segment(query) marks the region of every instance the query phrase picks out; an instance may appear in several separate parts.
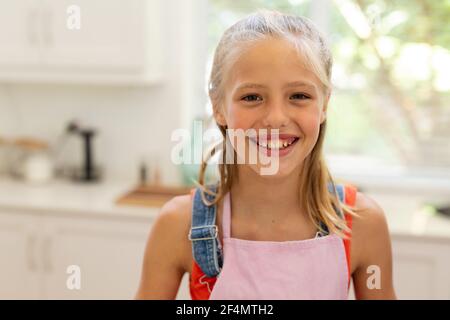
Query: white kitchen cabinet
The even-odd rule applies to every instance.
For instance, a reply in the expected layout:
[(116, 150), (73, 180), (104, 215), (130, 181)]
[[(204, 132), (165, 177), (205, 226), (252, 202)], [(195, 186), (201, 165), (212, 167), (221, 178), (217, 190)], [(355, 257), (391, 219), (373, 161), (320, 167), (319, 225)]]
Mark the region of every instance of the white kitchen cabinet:
[(40, 270), (39, 246), (40, 244), (38, 233), (41, 224), (41, 220), (38, 216), (0, 211), (0, 299), (37, 299), (41, 296), (43, 276)]
[[(65, 82), (107, 84), (145, 84), (159, 82), (161, 75), (161, 15), (160, 0), (18, 0), (12, 1), (0, 0), (0, 82)], [(68, 23), (79, 12), (80, 29), (70, 28)], [(75, 12), (69, 9), (76, 8)]]
[(15, 1), (5, 0), (0, 0), (0, 69), (2, 72), (11, 71), (17, 71), (26, 68), (30, 68), (38, 66), (40, 61), (39, 38), (39, 31), (36, 27), (37, 21), (39, 17), (39, 1), (31, 0), (19, 0)]
[(435, 239), (406, 236), (393, 236), (392, 240), (394, 269), (394, 283), (398, 299), (450, 299), (450, 275), (449, 271), (450, 259), (450, 241), (447, 239)]
[[(450, 263), (450, 240), (439, 238), (422, 238), (418, 236), (404, 235), (391, 235), (393, 260), (393, 277), (394, 287), (397, 298), (401, 300), (432, 299), (450, 299), (450, 273), (448, 272)], [(349, 299), (354, 301), (353, 282), (349, 291)]]
[[(45, 225), (43, 245), (44, 244), (45, 298), (54, 299), (130, 299), (134, 297), (139, 283), (145, 244), (150, 225), (149, 223), (95, 219), (47, 217)], [(69, 289), (66, 284), (69, 274), (67, 273), (68, 267), (73, 265), (80, 270), (80, 289)]]
[[(106, 217), (98, 218), (63, 214), (55, 215), (36, 213), (25, 214), (17, 211), (6, 211), (2, 209), (0, 213), (0, 299), (132, 299), (138, 288), (146, 239), (150, 229), (151, 219), (122, 219)], [(74, 265), (80, 268), (80, 289), (70, 289), (67, 285), (67, 280), (73, 274), (67, 273), (68, 267)]]
[[(44, 22), (44, 52), (45, 64), (56, 68), (73, 69), (103, 69), (128, 71), (139, 70), (145, 66), (145, 13), (145, 0), (133, 0), (124, 2), (123, 0), (46, 0), (43, 8)], [(69, 15), (66, 10), (72, 6), (79, 9), (81, 28), (72, 30), (67, 27), (67, 20)]]

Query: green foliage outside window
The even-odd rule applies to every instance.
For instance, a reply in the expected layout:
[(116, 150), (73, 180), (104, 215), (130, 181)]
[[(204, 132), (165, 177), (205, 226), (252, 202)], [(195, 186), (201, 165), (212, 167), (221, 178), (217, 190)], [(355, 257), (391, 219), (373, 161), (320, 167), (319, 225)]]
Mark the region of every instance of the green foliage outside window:
[[(393, 1), (373, 0), (327, 0), (328, 30), (324, 30), (331, 44), (334, 58), (333, 81), (335, 88), (330, 102), (326, 150), (330, 154), (349, 154), (375, 158), (387, 164), (397, 164), (409, 167), (427, 167), (450, 168), (450, 0), (399, 0)], [(288, 13), (307, 16), (315, 20), (311, 15), (313, 0), (250, 0), (242, 1), (220, 0), (209, 0), (208, 29), (209, 53), (211, 57), (220, 36), (227, 27), (246, 15), (260, 8), (273, 9)]]

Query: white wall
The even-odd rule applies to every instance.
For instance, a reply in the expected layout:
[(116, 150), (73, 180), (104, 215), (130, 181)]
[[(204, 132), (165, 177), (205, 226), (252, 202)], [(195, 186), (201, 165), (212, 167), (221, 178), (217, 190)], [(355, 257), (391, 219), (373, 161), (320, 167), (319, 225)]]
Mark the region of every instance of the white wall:
[[(169, 140), (173, 129), (188, 125), (187, 120), (196, 101), (202, 101), (201, 82), (204, 78), (204, 50), (198, 50), (205, 46), (206, 37), (199, 31), (203, 29), (185, 25), (197, 19), (185, 14), (201, 14), (202, 10), (193, 10), (193, 1), (169, 0), (163, 2), (163, 42), (163, 55), (165, 59), (164, 78), (161, 84), (147, 87), (119, 87), (48, 84), (0, 84), (0, 136), (29, 135), (40, 137), (54, 143), (70, 119), (76, 118), (87, 124), (99, 128), (99, 135), (96, 139), (96, 155), (109, 177), (121, 179), (137, 179), (138, 164), (141, 157), (154, 153), (158, 153), (163, 161), (163, 180), (169, 183), (177, 182), (179, 169), (174, 167), (170, 161), (170, 149), (173, 143)], [(205, 5), (203, 1), (196, 1), (195, 6)], [(69, 157), (78, 157), (78, 154), (65, 154)]]

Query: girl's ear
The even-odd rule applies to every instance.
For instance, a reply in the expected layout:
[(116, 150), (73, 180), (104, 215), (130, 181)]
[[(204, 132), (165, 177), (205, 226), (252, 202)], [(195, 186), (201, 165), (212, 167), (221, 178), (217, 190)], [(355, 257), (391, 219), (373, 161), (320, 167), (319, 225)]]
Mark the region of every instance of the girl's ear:
[(213, 108), (214, 112), (213, 113), (216, 123), (220, 125), (221, 126), (226, 126), (226, 120), (222, 112), (222, 109), (219, 107), (221, 106), (214, 106)]
[(320, 124), (324, 124), (323, 123), (326, 119), (326, 112), (322, 112), (321, 117)]
[(320, 122), (321, 124), (326, 120), (327, 114), (328, 103), (331, 95), (331, 90), (330, 90), (327, 95), (324, 101), (323, 107), (321, 111), (321, 117)]

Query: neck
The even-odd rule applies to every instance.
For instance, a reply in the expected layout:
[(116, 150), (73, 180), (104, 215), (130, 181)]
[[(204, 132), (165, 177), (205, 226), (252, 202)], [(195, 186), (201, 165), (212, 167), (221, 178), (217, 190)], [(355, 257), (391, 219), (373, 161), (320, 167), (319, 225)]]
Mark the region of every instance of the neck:
[(300, 167), (287, 177), (278, 178), (261, 176), (252, 169), (246, 166), (240, 166), (238, 170), (238, 181), (234, 183), (231, 188), (232, 198), (235, 205), (238, 203), (241, 211), (250, 216), (258, 216), (258, 219), (273, 219), (281, 220), (293, 214), (297, 215), (301, 210), (301, 203), (299, 195), (300, 177), (301, 168)]

